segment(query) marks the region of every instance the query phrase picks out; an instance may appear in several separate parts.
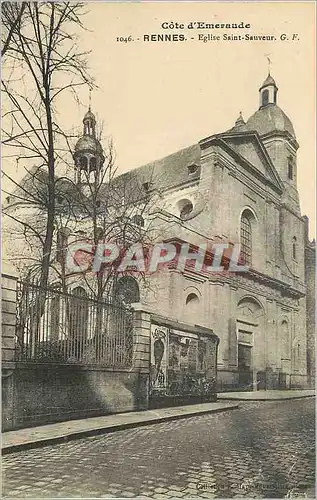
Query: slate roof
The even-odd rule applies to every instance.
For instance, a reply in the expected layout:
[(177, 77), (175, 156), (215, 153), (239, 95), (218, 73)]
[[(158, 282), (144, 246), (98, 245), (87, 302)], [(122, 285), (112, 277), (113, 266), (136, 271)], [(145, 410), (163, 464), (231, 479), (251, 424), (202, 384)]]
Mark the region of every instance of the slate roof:
[[(200, 174), (200, 170), (201, 152), (199, 144), (195, 144), (167, 156), (163, 158), (144, 165), (119, 176), (124, 182), (137, 176), (140, 182), (144, 183), (148, 182), (152, 183), (151, 188), (163, 189), (167, 189), (178, 185), (184, 183), (189, 180), (195, 180), (199, 178)], [(188, 166), (193, 165), (194, 164), (198, 166), (197, 170), (193, 173), (189, 175)]]

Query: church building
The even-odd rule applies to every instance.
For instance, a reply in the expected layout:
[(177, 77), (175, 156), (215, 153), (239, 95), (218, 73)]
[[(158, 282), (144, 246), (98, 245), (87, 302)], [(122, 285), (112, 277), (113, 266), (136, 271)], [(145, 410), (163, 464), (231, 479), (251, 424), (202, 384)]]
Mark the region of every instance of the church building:
[[(308, 218), (301, 215), (297, 183), (297, 151), (299, 147), (292, 122), (278, 104), (278, 87), (270, 73), (259, 89), (259, 107), (246, 122), (241, 113), (231, 129), (205, 138), (187, 148), (116, 177), (116, 186), (124, 186), (124, 197), (119, 199), (113, 215), (114, 229), (121, 237), (123, 233), (120, 225), (124, 220), (124, 234), (129, 230), (136, 242), (153, 227), (158, 241), (182, 241), (198, 247), (202, 243), (231, 243), (240, 245), (241, 257), (249, 271), (242, 273), (208, 273), (187, 267), (181, 272), (173, 268), (147, 277), (121, 277), (116, 283), (118, 294), (130, 303), (140, 302), (154, 314), (159, 314), (175, 322), (207, 328), (220, 338), (218, 353), (218, 390), (247, 389), (300, 388), (314, 385), (315, 356), (314, 293), (315, 243), (308, 240)], [(109, 155), (102, 147), (96, 135), (96, 120), (90, 108), (84, 118), (83, 136), (78, 140), (74, 151), (75, 179), (69, 183), (65, 180), (59, 183), (63, 192), (56, 196), (56, 210), (70, 220), (63, 200), (70, 198), (76, 221), (57, 231), (56, 261), (62, 265), (67, 245), (80, 237), (92, 238), (91, 213), (95, 214), (93, 238), (97, 244), (98, 217), (107, 222), (111, 210), (109, 185), (102, 181)], [(84, 299), (87, 280), (79, 275), (66, 276), (69, 291), (75, 291)], [(85, 218), (80, 213), (84, 205), (88, 207)], [(99, 188), (93, 191), (93, 183)]]
[(294, 388), (307, 386), (307, 360), (314, 357), (314, 329), (310, 327), (308, 335), (307, 325), (312, 323), (307, 316), (306, 297), (308, 280), (312, 288), (312, 281), (305, 274), (305, 248), (311, 245), (307, 239), (309, 220), (301, 215), (297, 183), (297, 151), (299, 147), (292, 122), (278, 104), (278, 87), (270, 73), (259, 89), (259, 107), (247, 121), (240, 115), (231, 129), (202, 139), (198, 143), (124, 175), (128, 177), (137, 174), (149, 191), (161, 190), (161, 235), (166, 240), (178, 239), (197, 245), (204, 241), (239, 242), (244, 263), (249, 266), (249, 271), (238, 275), (207, 275), (192, 270), (163, 272), (152, 278), (155, 282), (154, 291), (140, 290), (142, 302), (146, 302), (151, 310), (176, 320), (210, 328), (219, 336), (218, 369), (219, 391), (234, 388)]

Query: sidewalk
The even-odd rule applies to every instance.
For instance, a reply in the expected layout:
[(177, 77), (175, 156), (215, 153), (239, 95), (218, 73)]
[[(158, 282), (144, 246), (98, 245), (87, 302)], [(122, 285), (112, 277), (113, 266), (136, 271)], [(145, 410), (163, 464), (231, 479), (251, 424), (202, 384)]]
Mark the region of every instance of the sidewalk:
[(13, 452), (28, 448), (32, 448), (60, 442), (64, 442), (70, 439), (116, 431), (134, 427), (141, 426), (189, 417), (197, 415), (222, 412), (239, 408), (237, 403), (220, 402), (193, 405), (125, 413), (69, 421), (6, 432), (2, 434), (2, 453), (4, 454)]
[(244, 400), (255, 401), (274, 400), (278, 400), (297, 399), (307, 397), (311, 397), (315, 396), (315, 390), (258, 390), (260, 391), (241, 392), (243, 391), (232, 392), (218, 393), (218, 400)]

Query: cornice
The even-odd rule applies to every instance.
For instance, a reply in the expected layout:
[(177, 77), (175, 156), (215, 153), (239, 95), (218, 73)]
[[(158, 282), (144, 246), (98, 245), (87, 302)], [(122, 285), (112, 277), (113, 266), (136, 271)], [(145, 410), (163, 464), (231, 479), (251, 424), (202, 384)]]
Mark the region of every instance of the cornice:
[[(268, 288), (272, 288), (278, 291), (284, 296), (294, 299), (305, 297), (306, 293), (294, 287), (283, 281), (260, 272), (254, 269), (249, 269), (249, 271), (241, 273), (235, 273), (229, 274), (229, 272), (219, 273), (212, 275), (208, 273), (200, 273), (194, 270), (189, 269), (182, 273), (185, 277), (196, 277), (197, 280), (205, 281), (207, 279), (213, 283), (218, 283), (227, 284), (231, 287), (242, 287), (241, 278), (245, 280), (245, 285), (248, 281), (253, 282)], [(266, 293), (261, 294), (266, 296), (270, 293), (268, 289)], [(255, 293), (258, 293), (258, 290), (251, 290)]]
[(261, 136), (261, 140), (264, 141), (267, 139), (275, 139), (276, 137), (280, 137), (284, 139), (287, 139), (295, 150), (296, 151), (298, 150), (299, 146), (299, 145), (296, 139), (287, 131), (273, 131), (268, 133)]
[(244, 278), (249, 279), (274, 288), (279, 290), (285, 295), (287, 295), (293, 298), (300, 298), (305, 296), (306, 294), (305, 292), (293, 287), (287, 283), (278, 279), (262, 273), (254, 269), (248, 269), (250, 270), (242, 275), (240, 272), (239, 276), (243, 276)]
[(299, 220), (304, 223), (305, 223), (305, 221), (300, 213), (296, 213), (289, 205), (283, 202), (282, 204), (281, 202), (281, 208), (283, 208), (289, 212), (293, 215)]

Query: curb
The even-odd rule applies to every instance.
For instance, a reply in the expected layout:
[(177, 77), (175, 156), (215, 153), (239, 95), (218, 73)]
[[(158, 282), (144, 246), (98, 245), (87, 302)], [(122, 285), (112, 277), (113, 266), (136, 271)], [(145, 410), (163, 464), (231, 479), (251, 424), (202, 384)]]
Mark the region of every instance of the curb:
[(199, 411), (194, 411), (185, 414), (171, 415), (153, 418), (154, 419), (137, 422), (120, 423), (109, 426), (110, 425), (98, 428), (72, 432), (60, 436), (38, 439), (39, 440), (4, 446), (2, 449), (2, 455), (4, 455), (24, 450), (38, 448), (54, 444), (64, 443), (74, 439), (99, 435), (110, 433), (136, 427), (146, 426), (167, 421), (178, 420), (200, 415), (224, 412), (240, 408), (238, 404), (233, 404), (227, 407), (215, 409), (207, 409)]
[(275, 401), (283, 401), (294, 400), (310, 398), (314, 398), (317, 396), (314, 394), (310, 395), (300, 396), (293, 396), (285, 398), (269, 398), (265, 399), (261, 398), (246, 398), (230, 397), (222, 398), (222, 397), (218, 395), (217, 400), (217, 401), (221, 400), (222, 401), (237, 401), (241, 402), (241, 401), (245, 402), (262, 401), (260, 402)]

